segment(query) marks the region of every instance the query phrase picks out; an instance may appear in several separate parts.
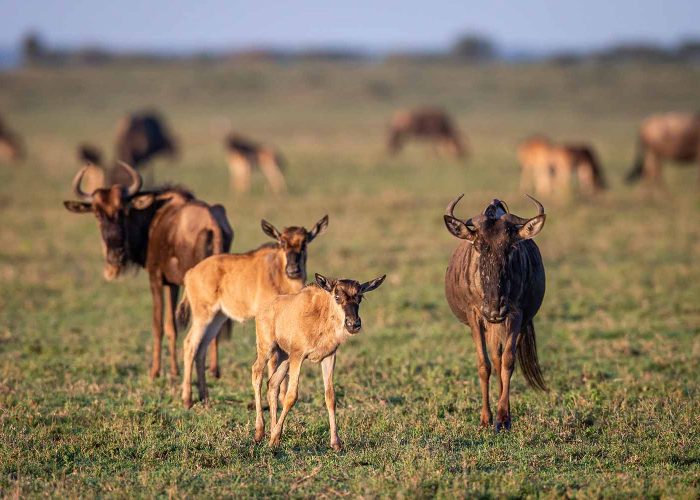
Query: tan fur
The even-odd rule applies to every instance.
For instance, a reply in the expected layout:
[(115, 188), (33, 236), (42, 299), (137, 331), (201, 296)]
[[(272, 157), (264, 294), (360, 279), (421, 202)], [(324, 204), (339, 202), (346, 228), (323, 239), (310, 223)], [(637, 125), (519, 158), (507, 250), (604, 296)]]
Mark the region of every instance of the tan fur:
[[(191, 391), (192, 364), (196, 361), (198, 376), (198, 386), (200, 401), (206, 401), (208, 396), (204, 371), (207, 346), (215, 337), (226, 318), (241, 322), (255, 317), (261, 309), (279, 295), (298, 292), (303, 287), (305, 278), (306, 246), (326, 228), (328, 219), (326, 215), (310, 232), (301, 227), (286, 228), (280, 233), (269, 224), (263, 221), (263, 229), (268, 224), (279, 242), (273, 245), (265, 245), (249, 253), (218, 255), (204, 260), (187, 272), (184, 279), (185, 291), (180, 308), (189, 307), (192, 324), (184, 343), (184, 374), (182, 391), (183, 403), (188, 408), (192, 406)], [(290, 277), (288, 271), (289, 266), (288, 255), (294, 255), (297, 260), (299, 276)], [(178, 311), (178, 315), (187, 316), (184, 312)], [(272, 232), (265, 231), (272, 237)]]
[[(337, 348), (360, 329), (359, 306), (363, 294), (375, 289), (383, 282), (385, 276), (364, 284), (351, 280), (328, 280), (317, 274), (317, 282), (325, 283), (326, 289), (316, 285), (309, 285), (296, 294), (278, 296), (256, 317), (256, 335), (257, 357), (252, 369), (252, 382), (255, 394), (256, 414), (255, 442), (260, 442), (264, 436), (264, 419), (262, 411), (261, 389), (264, 366), (271, 357), (276, 356), (282, 361), (268, 382), (268, 400), (271, 418), (271, 432), (270, 447), (279, 445), (285, 418), (298, 398), (298, 384), (301, 366), (306, 359), (316, 363), (321, 363), (325, 390), (325, 399), (329, 418), (331, 447), (337, 451), (343, 446), (338, 436), (335, 418), (335, 395), (332, 380)], [(289, 386), (284, 396), (282, 413), (277, 420), (277, 403), (280, 393), (280, 383), (289, 374)]]
[(250, 192), (252, 169), (258, 167), (265, 177), (273, 193), (278, 194), (285, 192), (287, 188), (281, 168), (281, 156), (270, 146), (262, 145), (236, 134), (231, 134), (227, 137), (225, 145), (228, 157), (228, 162), (231, 179), (231, 189), (241, 193)]
[(539, 196), (566, 195), (570, 193), (576, 178), (580, 191), (591, 196), (605, 187), (600, 166), (597, 161), (593, 148), (585, 144), (558, 144), (554, 143), (544, 136), (534, 136), (520, 144), (517, 151), (517, 155), (521, 168), (521, 180), (520, 187), (523, 192), (533, 189)]

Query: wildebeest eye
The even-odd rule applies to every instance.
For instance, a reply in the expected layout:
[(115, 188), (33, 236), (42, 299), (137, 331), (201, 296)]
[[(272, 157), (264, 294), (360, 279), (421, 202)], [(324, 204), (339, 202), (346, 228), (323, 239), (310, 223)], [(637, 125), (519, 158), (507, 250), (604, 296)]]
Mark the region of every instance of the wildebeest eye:
[(334, 296), (335, 300), (339, 303), (340, 302), (340, 298), (338, 294), (335, 294)]

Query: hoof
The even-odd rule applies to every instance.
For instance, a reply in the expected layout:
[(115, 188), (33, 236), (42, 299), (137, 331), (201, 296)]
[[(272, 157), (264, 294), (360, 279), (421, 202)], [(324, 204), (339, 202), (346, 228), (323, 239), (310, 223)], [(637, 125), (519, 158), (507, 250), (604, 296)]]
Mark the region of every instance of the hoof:
[(184, 408), (190, 410), (193, 405), (191, 398), (188, 398), (183, 400), (183, 404)]
[(264, 439), (265, 431), (264, 433), (264, 428), (260, 429), (256, 429), (255, 433), (254, 438), (255, 443), (259, 443)]
[(274, 437), (270, 439), (269, 443), (269, 447), (275, 449), (273, 448), (278, 448), (280, 444), (280, 438), (278, 437), (274, 438)]
[(213, 368), (212, 368), (209, 370), (211, 375), (212, 376), (217, 379), (221, 378), (220, 369), (217, 367)]
[(496, 422), (495, 426), (495, 430), (498, 434), (501, 430), (508, 431), (511, 429), (511, 424), (510, 420), (505, 422)]
[(160, 370), (152, 369), (151, 368), (149, 375), (150, 379), (153, 380), (154, 380), (160, 377)]
[(340, 442), (336, 442), (338, 443), (331, 443), (331, 447), (335, 452), (339, 452), (342, 451), (342, 443)]

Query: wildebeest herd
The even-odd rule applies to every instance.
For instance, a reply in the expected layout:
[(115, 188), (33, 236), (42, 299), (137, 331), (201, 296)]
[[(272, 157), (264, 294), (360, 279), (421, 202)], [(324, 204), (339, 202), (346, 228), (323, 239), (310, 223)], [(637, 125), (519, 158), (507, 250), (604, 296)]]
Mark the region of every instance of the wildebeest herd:
[[(299, 225), (279, 228), (262, 219), (262, 232), (273, 240), (245, 253), (229, 254), (234, 235), (222, 205), (205, 203), (183, 187), (145, 187), (140, 170), (156, 155), (177, 155), (178, 143), (159, 114), (150, 111), (130, 115), (120, 122), (112, 162), (105, 165), (101, 151), (88, 143), (79, 147), (79, 159), (85, 164), (73, 178), (72, 189), (78, 200), (63, 202), (72, 213), (93, 213), (101, 233), (105, 280), (115, 279), (130, 267), (144, 267), (148, 273), (153, 304), (151, 378), (161, 374), (161, 345), (164, 331), (169, 341), (169, 375), (178, 377), (177, 330), (190, 327), (184, 341), (183, 405), (192, 407), (192, 370), (196, 367), (199, 401), (208, 401), (206, 378), (207, 353), (210, 373), (219, 378), (218, 337), (230, 331), (234, 323), (256, 318), (256, 358), (251, 371), (255, 402), (255, 442), (261, 441), (265, 435), (261, 390), (265, 365), (268, 372), (267, 400), (271, 422), (270, 446), (279, 444), (285, 419), (297, 399), (300, 370), (305, 359), (321, 364), (330, 429), (330, 444), (335, 451), (342, 447), (336, 426), (333, 374), (338, 347), (363, 327), (358, 310), (364, 295), (380, 287), (387, 275), (364, 282), (316, 275), (313, 284), (306, 284), (308, 245), (327, 230), (330, 221), (326, 214), (309, 230)], [(543, 205), (532, 197), (538, 213), (527, 219), (511, 213), (506, 203), (495, 198), (480, 214), (464, 220), (453, 214), (461, 196), (449, 203), (443, 219), (450, 234), (462, 240), (450, 259), (445, 278), (447, 304), (459, 320), (470, 327), (475, 346), (482, 397), (480, 425), (511, 429), (510, 382), (517, 360), (529, 385), (547, 390), (537, 354), (534, 320), (545, 294), (545, 273), (542, 258), (533, 238), (542, 230), (546, 217)], [(576, 184), (585, 195), (595, 195), (607, 185), (594, 147), (583, 143), (557, 143), (543, 136), (533, 136), (519, 145), (517, 153), (521, 168), (521, 188), (545, 196), (566, 192)], [(627, 179), (660, 182), (661, 160), (700, 161), (700, 115), (670, 113), (648, 117), (639, 130), (638, 157)], [(460, 159), (470, 151), (454, 120), (437, 107), (396, 112), (390, 123), (386, 149), (396, 155), (409, 137), (430, 140), (438, 150)], [(224, 141), (233, 190), (243, 192), (250, 190), (252, 167), (261, 169), (274, 194), (287, 191), (280, 152), (233, 132)], [(0, 121), (0, 159), (20, 162), (26, 152), (19, 134)], [(498, 377), (500, 391), (494, 424), (489, 398), (490, 375)], [(185, 289), (176, 308), (180, 286)]]

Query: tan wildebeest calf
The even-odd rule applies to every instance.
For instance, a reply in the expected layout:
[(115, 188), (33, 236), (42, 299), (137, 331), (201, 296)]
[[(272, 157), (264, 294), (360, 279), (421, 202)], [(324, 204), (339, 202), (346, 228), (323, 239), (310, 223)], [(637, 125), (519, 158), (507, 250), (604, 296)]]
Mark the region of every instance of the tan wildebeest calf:
[[(385, 279), (385, 275), (365, 283), (347, 279), (333, 280), (316, 273), (316, 283), (306, 287), (298, 293), (278, 296), (256, 319), (257, 358), (252, 368), (252, 382), (255, 394), (256, 418), (255, 441), (260, 442), (264, 436), (264, 420), (262, 411), (261, 390), (264, 366), (272, 356), (282, 360), (268, 382), (268, 401), (271, 418), (271, 430), (270, 447), (279, 445), (285, 418), (298, 398), (298, 384), (301, 366), (306, 359), (321, 364), (325, 390), (325, 400), (329, 417), (331, 447), (337, 451), (341, 449), (342, 443), (338, 436), (335, 419), (335, 396), (333, 384), (333, 375), (337, 348), (361, 329), (361, 319), (359, 315), (359, 305), (364, 294), (378, 288)], [(281, 383), (289, 373), (289, 384), (284, 399), (281, 415), (277, 420), (277, 404)]]
[(228, 157), (228, 163), (230, 172), (232, 189), (237, 192), (250, 192), (252, 167), (257, 166), (266, 178), (273, 193), (278, 194), (286, 191), (286, 183), (281, 168), (283, 162), (280, 154), (271, 147), (259, 144), (238, 134), (231, 133), (226, 137), (225, 146)]
[(639, 132), (637, 157), (634, 165), (628, 174), (626, 180), (630, 183), (643, 178), (648, 182), (659, 184), (662, 182), (661, 174), (662, 160), (670, 160), (686, 164), (691, 164), (695, 162), (700, 165), (700, 113), (680, 113), (676, 112), (649, 116), (642, 122)]
[[(302, 227), (287, 227), (281, 232), (264, 219), (261, 223), (263, 232), (277, 241), (273, 244), (267, 244), (247, 253), (218, 255), (204, 260), (187, 273), (184, 280), (185, 290), (177, 312), (179, 324), (184, 325), (191, 318), (191, 326), (184, 343), (184, 374), (182, 390), (183, 405), (188, 409), (192, 406), (191, 387), (192, 362), (196, 362), (199, 396), (201, 401), (206, 402), (208, 395), (205, 376), (205, 366), (207, 347), (214, 338), (227, 318), (240, 322), (255, 317), (261, 309), (279, 295), (297, 292), (303, 288), (306, 276), (307, 245), (324, 232), (328, 224), (327, 214), (309, 231)], [(276, 360), (271, 360), (270, 371), (276, 366)]]
[(0, 161), (5, 160), (11, 162), (16, 162), (22, 160), (24, 157), (24, 150), (22, 140), (19, 135), (4, 124), (0, 116)]
[(604, 189), (605, 183), (601, 167), (594, 149), (588, 144), (556, 144), (543, 136), (533, 136), (519, 145), (517, 154), (521, 168), (521, 190), (526, 191), (532, 186), (538, 195), (547, 196), (555, 194), (568, 194), (573, 186), (574, 177), (577, 179), (579, 188), (584, 194), (592, 195)]

